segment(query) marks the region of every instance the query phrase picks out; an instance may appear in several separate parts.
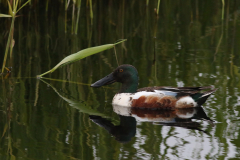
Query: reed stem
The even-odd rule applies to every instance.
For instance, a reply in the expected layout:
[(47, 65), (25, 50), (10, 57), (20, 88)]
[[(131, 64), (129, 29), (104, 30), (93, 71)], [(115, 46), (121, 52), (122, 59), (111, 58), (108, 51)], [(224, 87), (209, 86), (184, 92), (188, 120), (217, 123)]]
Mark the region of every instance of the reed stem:
[(146, 0), (146, 4), (148, 7), (149, 1), (149, 0)]
[(117, 63), (118, 67), (119, 65), (119, 64), (116, 51), (115, 45), (114, 47), (115, 55)]
[[(10, 1), (12, 2), (12, 7), (9, 1), (7, 1), (8, 3), (9, 11), (12, 18), (12, 20), (9, 33), (7, 43), (5, 52), (4, 57), (2, 69), (2, 74), (5, 68), (7, 58), (9, 50), (10, 47), (10, 54), (12, 54), (12, 49), (14, 45), (13, 35), (14, 23), (17, 12), (19, 12), (26, 4), (30, 2), (30, 0), (29, 0), (23, 4), (23, 5), (18, 8), (18, 6), (19, 0), (12, 0), (14, 1)], [(11, 58), (11, 55), (10, 56)]]
[(74, 29), (74, 23), (75, 15), (74, 17), (75, 9), (75, 1), (73, 4), (72, 17), (72, 28), (71, 32), (73, 35)]
[(225, 4), (225, 0), (222, 0), (222, 20), (224, 20), (224, 12)]
[(92, 4), (92, 0), (89, 0), (90, 4), (90, 14), (91, 22), (91, 26), (93, 23), (93, 17)]
[(8, 39), (6, 48), (4, 57), (2, 69), (2, 73), (3, 73), (6, 63), (6, 58), (7, 60), (8, 53), (10, 46), (11, 43), (9, 42), (12, 42), (11, 37), (12, 37), (13, 27), (14, 27), (15, 15), (13, 15), (10, 29)]
[(75, 34), (77, 34), (78, 28), (79, 19), (80, 15), (81, 1), (82, 0), (79, 0), (78, 4), (78, 8), (77, 19), (75, 29)]
[(157, 11), (157, 16), (159, 12), (160, 1), (162, 0), (158, 0), (158, 4)]

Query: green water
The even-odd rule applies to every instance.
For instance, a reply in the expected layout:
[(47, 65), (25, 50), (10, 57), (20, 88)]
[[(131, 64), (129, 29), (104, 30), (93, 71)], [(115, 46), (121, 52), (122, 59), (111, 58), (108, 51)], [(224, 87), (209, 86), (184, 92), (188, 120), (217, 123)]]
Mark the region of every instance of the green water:
[[(61, 160), (72, 159), (211, 159), (240, 159), (240, 153), (240, 59), (240, 34), (239, 1), (225, 0), (224, 20), (222, 20), (222, 1), (187, 1), (161, 0), (158, 18), (154, 12), (158, 2), (151, 0), (147, 6), (145, 1), (112, 1), (93, 1), (93, 17), (91, 21), (89, 4), (83, 1), (81, 7), (77, 35), (72, 33), (72, 26), (76, 29), (76, 21), (72, 25), (73, 7), (72, 0), (66, 13), (64, 10), (65, 1), (33, 1), (19, 12), (21, 16), (16, 18), (14, 29), (14, 37), (15, 43), (11, 60), (8, 56), (7, 66), (13, 68), (10, 75), (6, 73), (2, 76), (0, 88), (0, 159), (57, 159)], [(130, 64), (135, 66), (139, 73), (139, 88), (150, 86), (206, 86), (211, 85), (219, 89), (207, 101), (203, 106), (205, 112), (209, 118), (215, 121), (215, 126), (204, 120), (192, 120), (198, 123), (199, 129), (187, 129), (187, 127), (169, 126), (156, 122), (143, 122), (131, 117), (123, 117), (114, 112), (111, 102), (120, 85), (116, 83), (102, 88), (91, 88), (90, 84), (109, 74), (118, 66), (113, 48), (63, 67), (44, 77), (53, 79), (37, 80), (36, 76), (49, 70), (68, 55), (89, 47), (116, 42), (119, 39), (128, 39), (124, 43), (116, 46), (119, 64)], [(0, 48), (1, 64), (5, 49), (11, 20), (7, 18), (0, 18)], [(94, 122), (97, 117), (109, 126), (116, 128), (116, 132), (110, 131)], [(0, 1), (0, 13), (8, 13), (6, 2)], [(128, 138), (121, 141), (116, 135), (128, 134)], [(78, 8), (76, 5), (74, 18), (77, 17)]]

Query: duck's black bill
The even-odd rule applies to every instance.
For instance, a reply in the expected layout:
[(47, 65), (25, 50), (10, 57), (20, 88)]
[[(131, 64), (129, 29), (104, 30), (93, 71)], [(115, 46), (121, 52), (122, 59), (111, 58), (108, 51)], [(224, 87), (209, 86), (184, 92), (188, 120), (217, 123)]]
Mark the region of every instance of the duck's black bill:
[(112, 72), (111, 74), (110, 74), (103, 78), (92, 84), (91, 83), (91, 87), (100, 87), (106, 85), (112, 84), (113, 83), (117, 81), (115, 79)]

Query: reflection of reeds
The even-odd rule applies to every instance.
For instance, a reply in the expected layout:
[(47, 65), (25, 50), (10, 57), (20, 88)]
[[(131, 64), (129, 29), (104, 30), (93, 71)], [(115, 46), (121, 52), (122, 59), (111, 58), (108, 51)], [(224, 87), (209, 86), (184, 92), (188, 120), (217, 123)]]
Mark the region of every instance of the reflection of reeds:
[(15, 42), (13, 38), (14, 24), (15, 19), (17, 12), (19, 12), (20, 9), (24, 7), (27, 3), (29, 3), (30, 0), (29, 0), (22, 5), (22, 6), (18, 8), (18, 4), (19, 0), (13, 0), (11, 5), (9, 1), (8, 0), (8, 4), (10, 15), (7, 15), (1, 14), (0, 17), (12, 17), (12, 20), (9, 33), (7, 44), (4, 56), (3, 64), (2, 69), (2, 73), (3, 73), (6, 63), (8, 52), (9, 54), (9, 47), (10, 49), (10, 57), (12, 57), (12, 50)]

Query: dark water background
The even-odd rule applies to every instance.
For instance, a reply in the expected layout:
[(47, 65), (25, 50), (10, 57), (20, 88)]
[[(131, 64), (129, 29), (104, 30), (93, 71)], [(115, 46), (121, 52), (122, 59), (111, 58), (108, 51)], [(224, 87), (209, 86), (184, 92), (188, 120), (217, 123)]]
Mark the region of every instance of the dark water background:
[[(79, 9), (76, 5), (73, 15), (73, 1), (70, 2), (67, 12), (65, 12), (65, 1), (60, 0), (48, 1), (36, 1), (32, 0), (31, 4), (23, 8), (16, 19), (14, 29), (14, 38), (15, 42), (12, 59), (8, 58), (7, 65), (12, 67), (11, 76), (5, 73), (1, 79), (0, 92), (0, 159), (57, 159), (61, 160), (70, 159), (200, 159), (240, 159), (240, 153), (240, 60), (240, 1), (234, 0), (225, 0), (224, 19), (222, 20), (222, 0), (184, 0), (161, 0), (158, 18), (153, 10), (157, 7), (157, 0), (150, 0), (148, 6), (146, 1), (127, 0), (117, 1), (112, 0), (100, 1), (92, 0), (93, 19), (90, 18), (90, 12), (89, 1), (82, 1), (78, 25), (76, 28), (76, 19)], [(90, 88), (90, 84), (110, 73), (118, 66), (113, 49), (108, 50), (63, 67), (45, 76), (54, 80), (43, 79), (44, 81), (36, 79), (36, 75), (48, 71), (66, 56), (86, 48), (115, 42), (119, 39), (127, 39), (127, 41), (116, 46), (119, 64), (132, 64), (138, 69), (140, 78), (139, 87), (154, 86), (206, 86), (210, 85), (219, 88), (215, 94), (210, 97), (203, 107), (208, 117), (215, 121), (215, 127), (204, 121), (199, 121), (202, 130), (192, 130), (181, 127), (165, 126), (158, 123), (136, 121), (135, 134), (126, 142), (122, 143), (105, 129), (92, 121), (90, 115), (97, 115), (117, 126), (123, 121), (113, 110), (111, 102), (120, 85), (115, 84), (102, 88)], [(9, 30), (11, 22), (11, 18), (0, 18), (0, 58), (3, 59)], [(0, 13), (8, 14), (7, 2), (0, 0)], [(72, 34), (72, 28), (77, 29), (77, 34)]]

